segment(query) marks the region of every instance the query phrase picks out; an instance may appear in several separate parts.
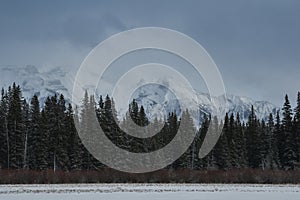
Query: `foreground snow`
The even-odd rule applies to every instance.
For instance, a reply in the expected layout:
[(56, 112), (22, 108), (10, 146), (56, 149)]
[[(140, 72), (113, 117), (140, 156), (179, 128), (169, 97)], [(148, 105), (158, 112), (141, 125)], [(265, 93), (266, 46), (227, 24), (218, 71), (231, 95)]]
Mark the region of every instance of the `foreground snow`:
[(0, 185), (0, 199), (29, 199), (36, 200), (41, 199), (45, 200), (52, 199), (101, 199), (130, 200), (139, 199), (148, 200), (157, 199), (161, 200), (168, 199), (177, 200), (186, 199), (193, 199), (217, 200), (221, 199), (240, 200), (240, 199), (247, 200), (262, 200), (266, 199), (279, 200), (296, 200), (300, 199), (300, 185), (248, 185), (226, 184), (65, 184), (63, 185)]

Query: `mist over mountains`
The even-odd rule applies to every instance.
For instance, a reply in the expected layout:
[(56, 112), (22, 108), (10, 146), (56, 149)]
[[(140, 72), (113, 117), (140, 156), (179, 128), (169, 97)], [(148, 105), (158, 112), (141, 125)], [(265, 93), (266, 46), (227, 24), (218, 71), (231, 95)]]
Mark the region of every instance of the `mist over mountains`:
[[(6, 88), (14, 82), (21, 86), (23, 97), (29, 100), (33, 95), (37, 95), (42, 105), (47, 97), (56, 94), (63, 94), (67, 101), (71, 101), (71, 97), (74, 79), (74, 75), (70, 72), (68, 72), (61, 67), (58, 67), (47, 70), (40, 70), (36, 67), (31, 65), (25, 66), (0, 66), (0, 86)], [(157, 112), (164, 112), (165, 117), (169, 112), (176, 112), (179, 116), (182, 110), (179, 102), (176, 97), (168, 88), (156, 84), (154, 85), (147, 85), (136, 90), (132, 96), (136, 100), (139, 105), (143, 105), (150, 120), (157, 116)], [(270, 102), (264, 101), (257, 101), (250, 98), (234, 95), (227, 95), (228, 109), (230, 113), (240, 113), (241, 121), (247, 121), (251, 108), (252, 104), (256, 113), (256, 114), (259, 119), (267, 119), (270, 113), (275, 114), (279, 108)], [(212, 106), (210, 97), (216, 101), (218, 97), (211, 97), (207, 94), (198, 92), (197, 96), (199, 104), (199, 109), (189, 110), (195, 123), (202, 121), (202, 115), (198, 113), (211, 113), (212, 110), (218, 108)], [(126, 113), (126, 109), (118, 109), (118, 113), (120, 120)], [(181, 103), (187, 105), (194, 99), (186, 98)]]

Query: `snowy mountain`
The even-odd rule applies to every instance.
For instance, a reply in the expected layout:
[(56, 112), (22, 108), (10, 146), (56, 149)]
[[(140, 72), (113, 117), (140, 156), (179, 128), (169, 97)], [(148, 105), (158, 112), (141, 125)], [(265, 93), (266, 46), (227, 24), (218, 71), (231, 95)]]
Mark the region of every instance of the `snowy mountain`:
[[(168, 113), (175, 111), (177, 115), (180, 115), (181, 110), (179, 101), (177, 100), (175, 95), (169, 90), (165, 87), (156, 84), (154, 85), (147, 85), (136, 90), (132, 97), (136, 100), (139, 105), (143, 105), (150, 119), (156, 116), (156, 114), (163, 110), (165, 115)], [(226, 99), (228, 106), (228, 112), (236, 114), (236, 113), (240, 113), (240, 117), (242, 121), (247, 121), (249, 115), (251, 111), (251, 106), (253, 105), (256, 114), (259, 119), (267, 120), (270, 113), (275, 114), (279, 108), (272, 104), (266, 101), (256, 101), (252, 99), (247, 97), (243, 97), (232, 95), (227, 95)], [(212, 101), (216, 102), (220, 102), (217, 97), (211, 97), (205, 93), (197, 93), (198, 102), (200, 102), (199, 107), (195, 108), (189, 109), (194, 122), (202, 121), (203, 113), (209, 114), (214, 110), (218, 109), (217, 107), (212, 105)], [(192, 99), (183, 99), (181, 104), (189, 105)]]
[(48, 96), (56, 94), (62, 94), (69, 99), (73, 80), (70, 75), (61, 68), (57, 67), (49, 70), (43, 71), (39, 71), (37, 67), (30, 65), (24, 67), (14, 66), (0, 66), (0, 87), (6, 88), (12, 85), (13, 82), (21, 86), (23, 96), (27, 99), (32, 97), (33, 95), (37, 95), (42, 104)]
[[(21, 86), (24, 98), (30, 99), (35, 93), (38, 97), (42, 104), (45, 100), (47, 96), (61, 93), (65, 96), (67, 100), (71, 100), (71, 93), (73, 85), (74, 77), (70, 72), (67, 72), (62, 68), (57, 67), (49, 70), (41, 71), (36, 66), (28, 65), (24, 67), (8, 66), (0, 67), (0, 86), (6, 88), (14, 82), (15, 82)], [(174, 111), (180, 116), (181, 111), (180, 102), (172, 92), (166, 87), (156, 84), (148, 84), (137, 89), (132, 96), (136, 100), (139, 105), (143, 105), (149, 118), (152, 119), (159, 114), (160, 117)], [(275, 114), (279, 108), (272, 104), (266, 101), (256, 101), (250, 98), (231, 95), (227, 95), (228, 111), (234, 113), (239, 112), (242, 120), (246, 122), (251, 109), (251, 105), (253, 105), (259, 119), (267, 119), (270, 113)], [(197, 96), (199, 104), (199, 108), (189, 108), (191, 102), (196, 101), (189, 96), (188, 97), (180, 100), (182, 104), (188, 107), (195, 123), (200, 121), (202, 117), (201, 113), (211, 113), (212, 110), (217, 109), (216, 107), (212, 105), (211, 100), (215, 102), (219, 102), (218, 97), (212, 97), (210, 98), (208, 94), (198, 92)], [(124, 116), (127, 108), (118, 109), (120, 119)]]

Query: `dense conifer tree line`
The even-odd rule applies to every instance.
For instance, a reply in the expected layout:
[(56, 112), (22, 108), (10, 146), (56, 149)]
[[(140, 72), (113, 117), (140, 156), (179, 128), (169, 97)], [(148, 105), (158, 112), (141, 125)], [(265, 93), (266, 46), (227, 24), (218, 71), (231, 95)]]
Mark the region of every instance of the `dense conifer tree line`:
[[(165, 121), (155, 118), (151, 123), (146, 115), (144, 108), (133, 101), (129, 106), (128, 112), (125, 118), (119, 122), (115, 120), (116, 112), (113, 99), (108, 96), (96, 98), (85, 94), (80, 108), (73, 108), (71, 104), (67, 103), (63, 95), (55, 95), (47, 98), (44, 105), (41, 106), (37, 96), (33, 96), (29, 103), (22, 96), (21, 89), (18, 85), (14, 84), (6, 90), (2, 89), (0, 104), (0, 169), (19, 169), (64, 171), (81, 170), (94, 170), (107, 168), (89, 153), (81, 142), (76, 130), (74, 120), (78, 120), (83, 133), (86, 134), (98, 128), (92, 122), (90, 113), (95, 113), (100, 124), (106, 135), (115, 145), (132, 152), (150, 152), (164, 147), (174, 138), (181, 122), (187, 123), (186, 131), (192, 131), (196, 134), (193, 143), (181, 157), (167, 168), (169, 169), (218, 170), (253, 168), (254, 169), (293, 170), (297, 167), (300, 160), (300, 93), (298, 93), (296, 109), (292, 109), (287, 95), (281, 112), (278, 111), (276, 116), (270, 115), (267, 121), (257, 119), (253, 106), (247, 122), (241, 122), (239, 113), (227, 113), (224, 119), (218, 119), (213, 116), (205, 115), (200, 129), (196, 130), (188, 110), (184, 111), (180, 117), (171, 112)], [(212, 134), (222, 128), (222, 133), (214, 149), (204, 159), (199, 159), (198, 153), (206, 134)], [(132, 121), (128, 120), (130, 117), (137, 126), (146, 127), (146, 131), (157, 131), (159, 127), (163, 127), (158, 134), (144, 139), (135, 137), (125, 133), (120, 127), (130, 130)], [(212, 120), (212, 126), (208, 127)]]

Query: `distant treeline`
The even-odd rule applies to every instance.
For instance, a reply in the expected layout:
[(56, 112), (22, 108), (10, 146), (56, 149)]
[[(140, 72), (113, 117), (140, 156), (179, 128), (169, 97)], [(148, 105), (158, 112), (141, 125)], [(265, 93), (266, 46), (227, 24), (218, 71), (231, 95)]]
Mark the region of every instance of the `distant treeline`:
[[(107, 167), (94, 158), (86, 149), (79, 138), (74, 121), (76, 119), (83, 134), (87, 134), (97, 128), (92, 122), (90, 113), (96, 113), (97, 120), (108, 138), (116, 145), (128, 151), (139, 153), (153, 151), (164, 147), (174, 138), (180, 125), (184, 121), (186, 131), (192, 131), (196, 134), (194, 141), (183, 155), (171, 165), (167, 166), (164, 170), (233, 170), (237, 169), (242, 170), (258, 169), (263, 171), (278, 170), (291, 171), (299, 168), (300, 154), (300, 92), (298, 96), (296, 109), (292, 109), (287, 95), (280, 115), (279, 110), (276, 116), (270, 115), (268, 121), (261, 120), (256, 117), (253, 106), (247, 122), (240, 121), (239, 113), (226, 114), (225, 119), (218, 119), (213, 116), (205, 115), (200, 129), (196, 130), (188, 110), (183, 112), (180, 118), (174, 113), (170, 113), (165, 122), (157, 119), (149, 121), (143, 107), (138, 105), (135, 100), (130, 104), (125, 118), (119, 122), (114, 119), (116, 113), (114, 102), (109, 96), (96, 98), (85, 93), (80, 109), (76, 108), (73, 109), (71, 104), (67, 104), (63, 95), (47, 97), (45, 104), (41, 106), (37, 96), (33, 96), (29, 103), (23, 98), (20, 86), (14, 84), (6, 90), (2, 89), (0, 107), (0, 171), (14, 170), (47, 171), (62, 171), (69, 172), (77, 170), (87, 171), (107, 170)], [(130, 127), (129, 116), (138, 126), (146, 126), (150, 130), (158, 130), (158, 127), (163, 127), (156, 136), (144, 139), (134, 137), (122, 131), (120, 127)], [(198, 153), (206, 134), (215, 134), (217, 130), (221, 130), (222, 134), (213, 150), (203, 159), (198, 158)]]

